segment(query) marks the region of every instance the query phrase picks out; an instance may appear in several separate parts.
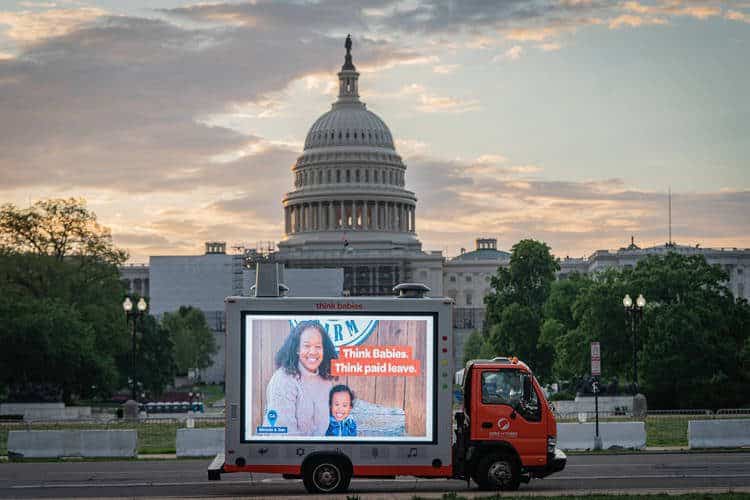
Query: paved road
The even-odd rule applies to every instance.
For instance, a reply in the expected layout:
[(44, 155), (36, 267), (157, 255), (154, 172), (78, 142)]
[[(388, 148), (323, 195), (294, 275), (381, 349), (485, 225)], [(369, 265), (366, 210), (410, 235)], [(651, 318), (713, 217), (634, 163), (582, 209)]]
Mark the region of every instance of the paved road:
[[(0, 464), (0, 498), (99, 497), (185, 497), (269, 496), (290, 498), (306, 495), (300, 480), (287, 481), (277, 476), (265, 474), (228, 474), (220, 482), (207, 482), (206, 477), (207, 460), (140, 461), (110, 462), (12, 463)], [(579, 455), (570, 456), (566, 470), (543, 480), (535, 480), (521, 487), (521, 492), (533, 493), (628, 492), (635, 494), (648, 492), (713, 491), (750, 491), (750, 453), (708, 453), (704, 454), (657, 454)], [(442, 480), (417, 480), (409, 477), (392, 480), (354, 479), (349, 492), (362, 496), (382, 498), (411, 498), (416, 490), (423, 496), (438, 497), (441, 492), (456, 491), (468, 496), (478, 493), (474, 486), (468, 491), (465, 482)]]

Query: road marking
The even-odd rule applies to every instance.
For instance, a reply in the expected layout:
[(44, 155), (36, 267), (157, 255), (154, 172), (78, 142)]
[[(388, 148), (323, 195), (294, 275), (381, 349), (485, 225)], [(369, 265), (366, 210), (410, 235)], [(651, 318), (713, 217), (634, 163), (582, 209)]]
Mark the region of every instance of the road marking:
[[(11, 485), (10, 489), (43, 489), (66, 488), (100, 488), (123, 487), (168, 487), (198, 485), (224, 484), (237, 485), (251, 485), (258, 482), (266, 483), (288, 481), (300, 482), (300, 480), (290, 480), (270, 478), (259, 481), (222, 481), (218, 483), (214, 481), (153, 482), (109, 483), (77, 483), (43, 484)], [(710, 478), (717, 479), (750, 478), (750, 474), (699, 474), (695, 475), (677, 474), (635, 475), (613, 476), (561, 477), (551, 477), (545, 478), (545, 482), (554, 481), (567, 481), (634, 479), (703, 479)], [(443, 482), (443, 479), (401, 478), (387, 481), (392, 482)], [(373, 481), (372, 479), (355, 479), (356, 482), (366, 482)]]

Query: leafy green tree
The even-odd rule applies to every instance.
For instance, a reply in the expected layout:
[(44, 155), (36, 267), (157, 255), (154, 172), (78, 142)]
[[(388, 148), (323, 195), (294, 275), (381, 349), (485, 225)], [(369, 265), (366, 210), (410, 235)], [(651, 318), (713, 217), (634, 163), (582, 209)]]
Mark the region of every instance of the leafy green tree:
[(175, 360), (178, 374), (185, 374), (191, 369), (204, 369), (211, 365), (211, 356), (217, 352), (217, 348), (213, 334), (202, 311), (191, 306), (181, 306), (178, 310), (172, 313), (165, 313), (162, 318), (162, 325), (168, 332), (174, 344)]
[(550, 348), (538, 344), (543, 314), (543, 307), (549, 295), (559, 264), (551, 254), (549, 248), (545, 243), (532, 240), (522, 240), (513, 246), (509, 266), (505, 268), (501, 267), (490, 281), (495, 293), (489, 295), (484, 299), (487, 305), (485, 338), (490, 350), (497, 353), (517, 356), (531, 365), (541, 379), (551, 374), (552, 352)]
[(118, 379), (115, 360), (127, 346), (127, 333), (120, 304), (124, 293), (117, 267), (126, 257), (125, 252), (114, 247), (108, 230), (98, 225), (95, 215), (78, 199), (40, 201), (26, 209), (20, 209), (11, 204), (0, 206), (0, 342), (3, 346), (0, 365), (0, 383), (10, 388), (12, 397), (16, 387), (27, 385), (55, 386), (61, 389), (64, 400), (71, 401), (76, 397), (107, 393), (116, 387)]
[(641, 346), (638, 359), (641, 387), (656, 407), (733, 407), (747, 404), (750, 391), (748, 360), (746, 347), (750, 336), (750, 308), (744, 300), (735, 300), (725, 285), (728, 277), (720, 267), (709, 265), (702, 256), (684, 256), (669, 252), (665, 257), (655, 256), (642, 260), (629, 276), (631, 295), (642, 292), (648, 301), (640, 334)]
[(526, 306), (540, 316), (542, 308), (548, 297), (552, 284), (555, 280), (555, 273), (559, 268), (559, 262), (551, 255), (549, 246), (542, 242), (528, 239), (517, 243), (513, 246), (508, 268), (502, 267), (498, 268), (497, 274), (491, 279), (491, 285), (495, 292), (486, 296), (488, 326), (499, 324), (503, 310), (511, 304), (520, 304)]
[(175, 352), (175, 346), (168, 330), (151, 315), (145, 315), (139, 329), (139, 334), (136, 359), (137, 381), (141, 383), (148, 394), (153, 397), (157, 397), (162, 394), (165, 388), (173, 382), (176, 373)]
[(491, 359), (499, 355), (499, 354), (492, 349), (491, 345), (487, 342), (482, 333), (478, 331), (474, 331), (466, 338), (464, 345), (464, 355), (463, 362), (465, 363), (473, 359)]
[(590, 342), (599, 341), (601, 346), (602, 378), (606, 379), (614, 377), (631, 379), (632, 355), (632, 336), (627, 326), (622, 300), (628, 289), (626, 274), (612, 268), (598, 274), (590, 285), (582, 289), (573, 307), (573, 319), (578, 325), (568, 337), (561, 341), (565, 345), (564, 356), (558, 362), (558, 366), (564, 363), (574, 373), (584, 376), (590, 372)]

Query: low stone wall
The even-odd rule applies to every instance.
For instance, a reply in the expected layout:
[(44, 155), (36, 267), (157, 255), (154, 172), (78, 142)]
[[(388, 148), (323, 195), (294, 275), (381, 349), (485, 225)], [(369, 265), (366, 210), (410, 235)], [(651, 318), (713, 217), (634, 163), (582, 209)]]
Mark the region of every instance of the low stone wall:
[(688, 438), (689, 448), (725, 448), (750, 447), (750, 419), (718, 419), (714, 420), (692, 420), (688, 422)]
[(83, 457), (91, 458), (102, 457), (135, 457), (137, 448), (137, 434), (135, 430), (29, 430), (27, 431), (10, 431), (8, 437), (8, 450), (9, 456), (16, 456), (24, 458), (40, 458)]
[(5, 403), (0, 405), (0, 415), (22, 415), (25, 421), (51, 420), (55, 421), (85, 419), (91, 418), (92, 414), (91, 407), (87, 406), (76, 406), (66, 407), (64, 403)]
[(223, 453), (225, 446), (225, 432), (224, 428), (203, 428), (199, 429), (178, 429), (176, 437), (176, 453), (178, 457), (193, 457), (214, 456), (218, 453)]
[[(602, 422), (599, 426), (599, 433), (602, 440), (602, 449), (620, 448), (629, 449), (643, 449), (646, 445), (646, 435), (644, 422)], [(595, 423), (557, 423), (557, 447), (564, 450), (593, 450), (595, 443)]]
[[(574, 414), (580, 412), (595, 412), (594, 396), (586, 397), (579, 396), (572, 400), (565, 400), (555, 401), (550, 403), (559, 414)], [(626, 413), (632, 412), (633, 404), (633, 396), (603, 396), (598, 398), (599, 411), (610, 413), (614, 412), (616, 408), (619, 409), (625, 408)]]
[(42, 410), (48, 411), (49, 410), (57, 410), (66, 408), (64, 402), (54, 402), (52, 403), (0, 403), (0, 415), (21, 415), (25, 414), (27, 410), (33, 411)]

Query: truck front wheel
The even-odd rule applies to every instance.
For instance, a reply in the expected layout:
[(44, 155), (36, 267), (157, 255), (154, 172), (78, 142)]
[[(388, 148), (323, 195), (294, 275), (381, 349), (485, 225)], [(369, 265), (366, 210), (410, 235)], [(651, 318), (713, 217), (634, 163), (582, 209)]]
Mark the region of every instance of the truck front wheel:
[(491, 454), (482, 458), (479, 462), (474, 476), (481, 490), (497, 490), (514, 491), (518, 489), (520, 482), (520, 473), (518, 465), (516, 461), (512, 456), (505, 454)]
[(309, 465), (303, 474), (303, 483), (306, 489), (310, 493), (337, 493), (347, 491), (351, 479), (350, 475), (339, 460), (327, 459), (319, 459)]

